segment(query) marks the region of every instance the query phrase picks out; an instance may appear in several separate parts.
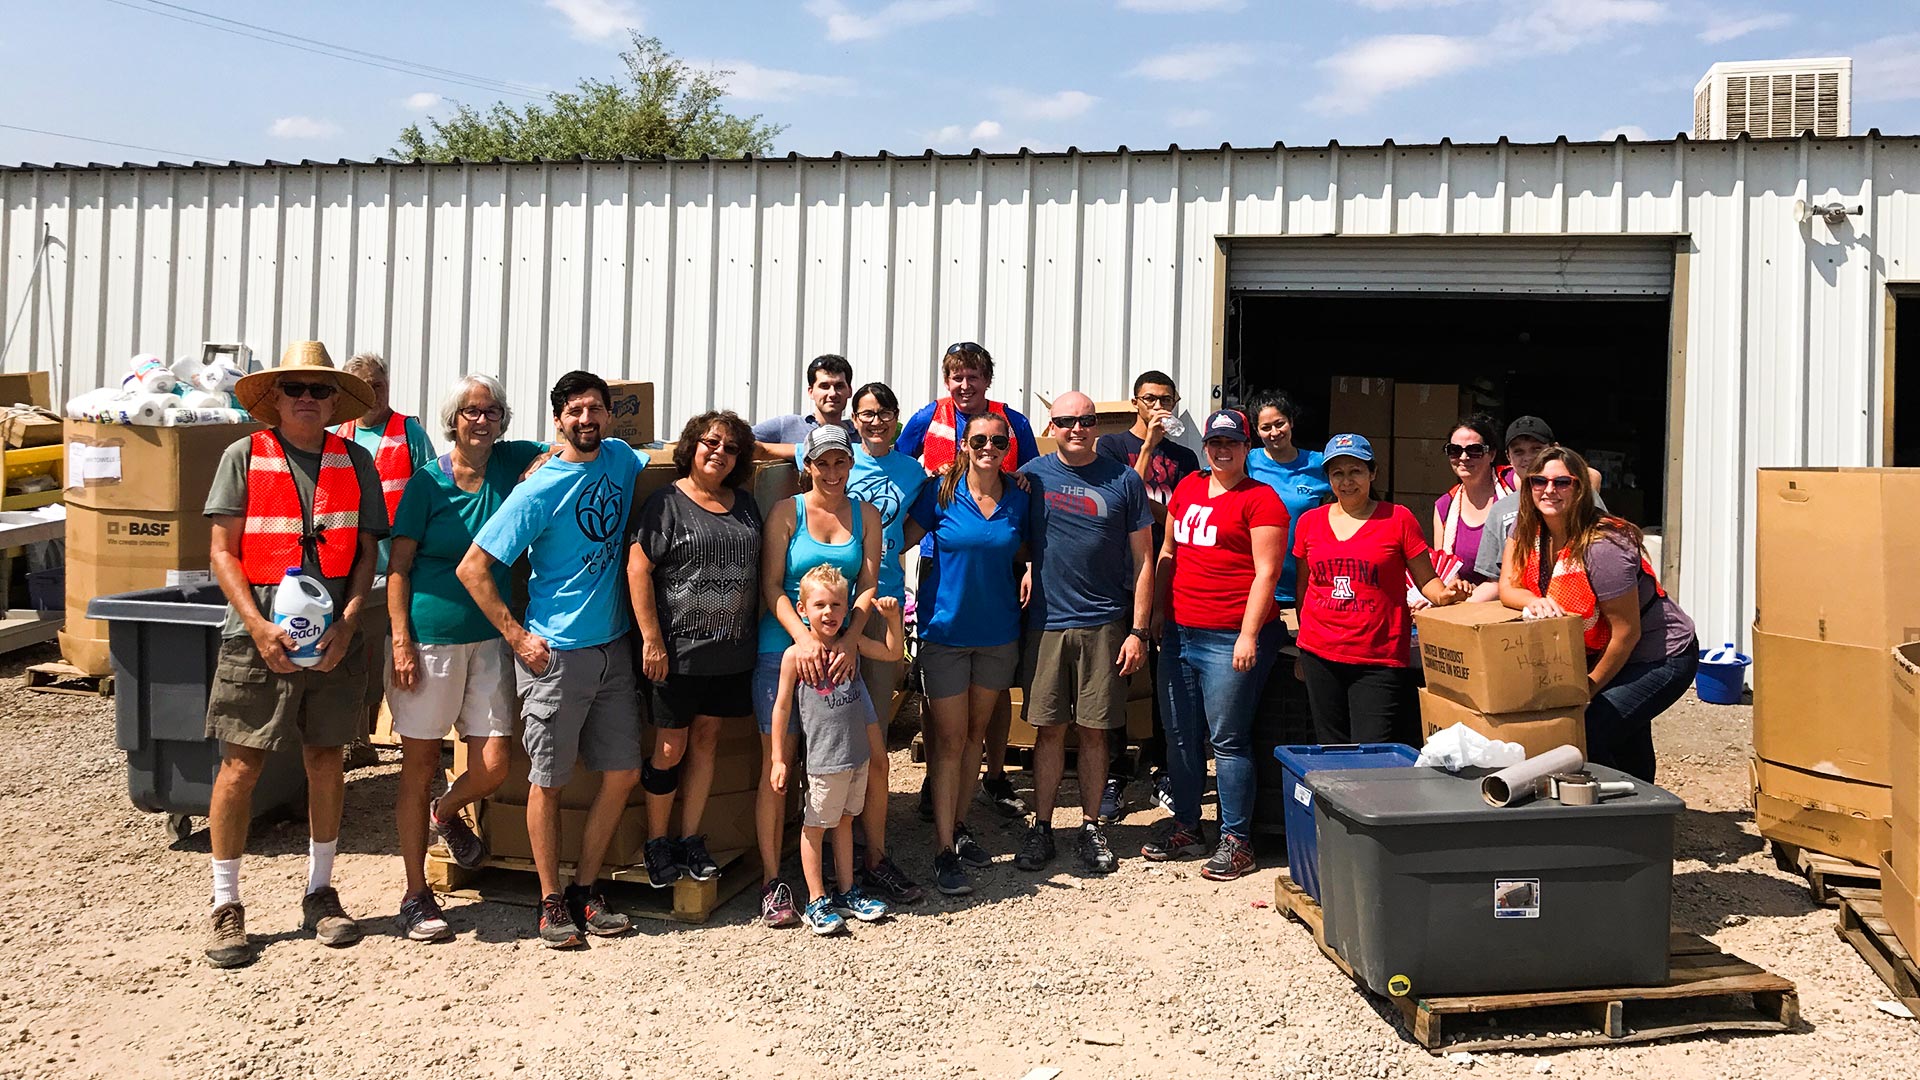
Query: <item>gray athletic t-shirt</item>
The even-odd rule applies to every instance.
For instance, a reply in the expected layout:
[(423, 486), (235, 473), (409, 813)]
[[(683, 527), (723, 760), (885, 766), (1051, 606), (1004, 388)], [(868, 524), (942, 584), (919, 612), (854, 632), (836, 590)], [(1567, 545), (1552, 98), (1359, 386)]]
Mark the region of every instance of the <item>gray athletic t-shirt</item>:
[[(1498, 581), (1503, 569), (1505, 548), (1513, 533), (1524, 488), (1524, 480), (1523, 487), (1497, 500), (1489, 510), (1474, 567), (1474, 573), (1486, 581)], [(1596, 508), (1603, 513), (1608, 509), (1597, 490), (1594, 494)]]
[(849, 681), (828, 686), (800, 683), (795, 690), (797, 711), (806, 749), (806, 771), (812, 775), (851, 771), (866, 763), (870, 755), (866, 726), (873, 713), (863, 679), (856, 673)]

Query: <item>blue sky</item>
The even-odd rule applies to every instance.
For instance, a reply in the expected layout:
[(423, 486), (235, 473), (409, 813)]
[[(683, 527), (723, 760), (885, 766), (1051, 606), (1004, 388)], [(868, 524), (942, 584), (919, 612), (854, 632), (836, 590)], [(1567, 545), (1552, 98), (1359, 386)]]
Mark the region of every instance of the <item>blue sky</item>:
[[(0, 123), (150, 148), (103, 145), (0, 127), (0, 162), (370, 158), (386, 153), (402, 127), (457, 100), (486, 105), (502, 96), (421, 69), (432, 67), (539, 90), (617, 74), (630, 27), (658, 36), (680, 57), (730, 70), (731, 107), (786, 126), (776, 150), (807, 153), (941, 150), (1243, 144), (1516, 139), (1668, 136), (1691, 126), (1691, 87), (1712, 61), (1843, 54), (1854, 57), (1853, 130), (1920, 134), (1920, 4), (1912, 0), (1829, 2), (1694, 0), (808, 0), (750, 3), (725, 0), (333, 0), (323, 3), (270, 0), (15, 0), (0, 6)], [(401, 71), (371, 67), (195, 25), (207, 14), (394, 59)]]

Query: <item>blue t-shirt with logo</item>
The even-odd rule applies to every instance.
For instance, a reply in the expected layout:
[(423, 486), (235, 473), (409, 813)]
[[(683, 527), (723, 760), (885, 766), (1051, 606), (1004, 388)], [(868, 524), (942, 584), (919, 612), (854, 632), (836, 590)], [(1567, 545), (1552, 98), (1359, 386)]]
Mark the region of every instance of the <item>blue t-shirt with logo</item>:
[(1273, 488), (1280, 497), (1289, 514), (1289, 530), (1286, 540), (1286, 554), (1275, 596), (1282, 604), (1292, 604), (1295, 599), (1297, 562), (1292, 552), (1294, 530), (1306, 512), (1331, 500), (1331, 490), (1325, 474), (1323, 454), (1299, 448), (1293, 461), (1283, 464), (1274, 461), (1264, 449), (1254, 449), (1246, 458), (1246, 469), (1249, 475)]
[(499, 562), (510, 563), (528, 552), (531, 568), (526, 627), (560, 651), (591, 647), (619, 639), (631, 628), (631, 615), (626, 601), (624, 556), (636, 477), (649, 458), (619, 439), (604, 439), (594, 460), (580, 464), (555, 457), (516, 487), (473, 541)]
[(1033, 588), (1028, 617), (1031, 629), (1054, 630), (1102, 626), (1131, 616), (1136, 568), (1129, 539), (1135, 531), (1151, 527), (1147, 487), (1134, 470), (1109, 456), (1097, 456), (1087, 465), (1072, 466), (1052, 452), (1025, 464), (1019, 471), (1029, 478), (1033, 517), (1032, 566)]
[(1019, 641), (1022, 628), (1015, 563), (1020, 546), (1029, 539), (1029, 496), (1008, 482), (991, 516), (983, 516), (963, 479), (957, 486), (952, 501), (943, 507), (938, 500), (940, 482), (925, 483), (909, 513), (927, 531), (932, 563), (918, 586), (916, 615), (920, 636), (928, 642), (957, 647), (994, 647)]
[(847, 491), (850, 497), (874, 506), (880, 517), (883, 529), (882, 551), (877, 577), (877, 595), (905, 601), (905, 586), (901, 555), (904, 544), (904, 529), (909, 511), (928, 479), (919, 461), (896, 450), (877, 458), (871, 455), (862, 444), (856, 443)]

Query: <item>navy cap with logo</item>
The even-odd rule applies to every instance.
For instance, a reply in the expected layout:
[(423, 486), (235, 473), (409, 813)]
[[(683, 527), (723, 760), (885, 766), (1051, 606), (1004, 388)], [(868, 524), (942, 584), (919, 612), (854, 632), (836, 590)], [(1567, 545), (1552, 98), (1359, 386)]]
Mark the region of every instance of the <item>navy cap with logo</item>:
[(1249, 443), (1253, 442), (1251, 430), (1245, 415), (1237, 409), (1220, 409), (1209, 414), (1201, 434), (1202, 440), (1217, 438), (1228, 438)]
[(1370, 463), (1374, 461), (1374, 457), (1369, 440), (1362, 435), (1350, 433), (1335, 434), (1326, 444), (1323, 454), (1323, 467), (1330, 467), (1335, 457), (1349, 457), (1361, 461)]
[(1507, 427), (1505, 435), (1505, 444), (1510, 445), (1519, 437), (1531, 437), (1551, 446), (1556, 441), (1553, 431), (1543, 419), (1531, 415), (1518, 417)]

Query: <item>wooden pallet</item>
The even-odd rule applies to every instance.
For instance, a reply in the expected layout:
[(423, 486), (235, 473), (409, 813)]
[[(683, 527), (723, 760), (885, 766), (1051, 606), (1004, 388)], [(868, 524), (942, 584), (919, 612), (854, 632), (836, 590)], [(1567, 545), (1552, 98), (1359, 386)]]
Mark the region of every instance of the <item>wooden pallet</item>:
[(1838, 907), (1837, 935), (1849, 943), (1909, 1010), (1920, 1017), (1920, 965), (1894, 935), (1884, 917), (1879, 888), (1859, 889), (1841, 887), (1836, 890)]
[[(714, 853), (722, 872), (715, 878), (700, 882), (684, 876), (668, 889), (654, 889), (642, 864), (603, 868), (600, 876), (610, 908), (630, 916), (697, 924), (706, 922), (715, 910), (758, 881), (758, 865), (744, 849)], [(537, 907), (541, 897), (535, 866), (530, 858), (490, 857), (484, 867), (472, 871), (452, 861), (440, 845), (429, 850), (426, 869), (428, 883), (435, 892), (470, 899)], [(570, 879), (574, 866), (567, 862), (561, 865), (562, 878)]]
[(26, 689), (34, 692), (87, 697), (109, 697), (113, 695), (114, 675), (95, 675), (63, 662), (50, 662), (31, 666), (26, 669), (24, 683)]
[[(1788, 1031), (1798, 1023), (1798, 1000), (1794, 983), (1723, 952), (1695, 934), (1674, 933), (1671, 940), (1670, 978), (1660, 986), (1514, 993), (1424, 998), (1383, 998), (1398, 1010), (1413, 1039), (1432, 1053), (1557, 1049), (1634, 1043), (1711, 1033)], [(1351, 978), (1356, 973), (1326, 942), (1320, 906), (1283, 873), (1275, 884), (1276, 907), (1307, 926), (1320, 950)]]
[(1822, 906), (1835, 907), (1840, 906), (1842, 890), (1871, 890), (1877, 893), (1881, 880), (1881, 870), (1876, 866), (1863, 865), (1822, 853), (1775, 843), (1776, 863), (1788, 863), (1781, 867), (1806, 879), (1813, 902)]

